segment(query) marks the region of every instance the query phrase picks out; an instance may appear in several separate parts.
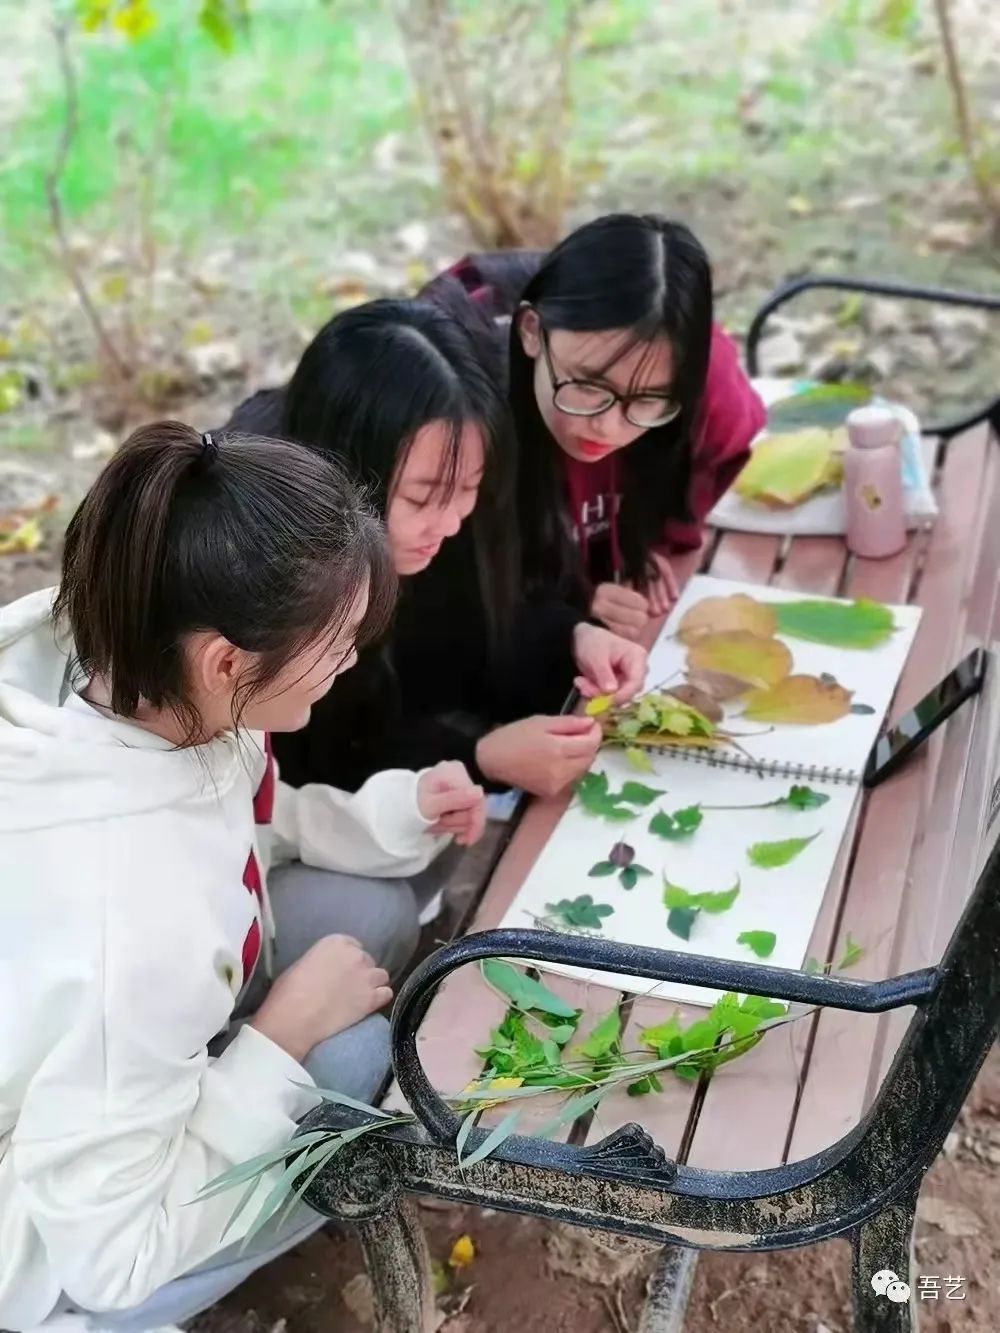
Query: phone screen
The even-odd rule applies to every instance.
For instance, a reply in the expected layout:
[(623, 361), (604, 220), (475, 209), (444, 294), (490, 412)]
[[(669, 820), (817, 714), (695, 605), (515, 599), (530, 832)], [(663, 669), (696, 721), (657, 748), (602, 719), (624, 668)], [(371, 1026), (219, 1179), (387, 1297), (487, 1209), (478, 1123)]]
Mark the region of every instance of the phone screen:
[(927, 695), (878, 741), (870, 754), (865, 773), (865, 784), (870, 786), (896, 770), (906, 756), (914, 750), (964, 701), (979, 691), (984, 678), (987, 656), (983, 649), (977, 649), (936, 685)]

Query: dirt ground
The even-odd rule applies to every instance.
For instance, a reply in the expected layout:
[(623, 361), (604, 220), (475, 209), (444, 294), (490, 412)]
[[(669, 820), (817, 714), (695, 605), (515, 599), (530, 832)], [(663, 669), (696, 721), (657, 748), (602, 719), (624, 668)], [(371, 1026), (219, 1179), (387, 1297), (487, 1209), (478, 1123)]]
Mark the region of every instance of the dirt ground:
[[(420, 1205), (434, 1261), (444, 1269), (454, 1241), (465, 1233), (474, 1239), (477, 1256), (440, 1299), (443, 1333), (634, 1333), (638, 1326), (646, 1268), (620, 1278), (603, 1251), (576, 1232), (570, 1242), (546, 1223), (428, 1200)], [(994, 1333), (1000, 1323), (1000, 1055), (995, 1050), (983, 1070), (943, 1153), (927, 1177), (922, 1192), (916, 1242), (916, 1273), (940, 1278), (940, 1296), (920, 1302), (920, 1333)], [(685, 1333), (842, 1333), (850, 1331), (850, 1251), (846, 1242), (834, 1241), (805, 1250), (768, 1254), (706, 1254), (699, 1258)], [(253, 1278), (193, 1325), (195, 1333), (362, 1333), (372, 1328), (360, 1250), (347, 1233), (324, 1231)], [(965, 1279), (952, 1298), (946, 1297), (945, 1278)]]

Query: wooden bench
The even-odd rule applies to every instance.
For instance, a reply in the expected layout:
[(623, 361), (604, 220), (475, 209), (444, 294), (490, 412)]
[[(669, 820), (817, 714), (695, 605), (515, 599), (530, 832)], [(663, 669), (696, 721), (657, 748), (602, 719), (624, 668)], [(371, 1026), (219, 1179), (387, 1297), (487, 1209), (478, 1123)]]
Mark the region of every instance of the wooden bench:
[[(980, 865), (981, 834), (998, 766), (1000, 716), (993, 693), (963, 707), (896, 778), (857, 801), (808, 951), (833, 966), (850, 935), (866, 949), (856, 981), (691, 957), (531, 932), (494, 932), (566, 805), (566, 798), (531, 802), (493, 874), (466, 936), (424, 963), (399, 996), (394, 1023), (396, 1084), (385, 1105), (411, 1104), (424, 1126), (364, 1139), (338, 1155), (306, 1196), (324, 1212), (360, 1222), (384, 1333), (420, 1333), (431, 1324), (421, 1237), (401, 1194), (423, 1193), (542, 1215), (663, 1242), (663, 1255), (641, 1329), (648, 1333), (680, 1329), (696, 1248), (771, 1249), (849, 1234), (854, 1246), (858, 1328), (908, 1330), (912, 1310), (873, 1293), (868, 1279), (879, 1268), (909, 1275), (912, 1221), (920, 1182), (942, 1143), (1000, 1023), (1000, 857)], [(640, 1100), (611, 1092), (596, 1113), (564, 1128), (555, 1142), (525, 1138), (552, 1109), (524, 1112), (517, 1131), (492, 1157), (462, 1173), (453, 1146), (458, 1121), (431, 1090), (453, 1095), (483, 1072), (476, 1053), (506, 1008), (470, 963), (492, 955), (566, 962), (656, 978), (676, 979), (816, 1005), (813, 1015), (773, 1033), (706, 1083), (666, 1082), (663, 1092)], [(920, 604), (924, 615), (894, 701), (894, 716), (908, 709), (973, 646), (1000, 642), (1000, 453), (988, 422), (926, 448), (941, 512), (934, 529), (915, 533), (899, 556), (878, 563), (849, 557), (841, 540), (713, 534), (704, 550), (677, 564), (682, 580), (697, 571), (799, 591)], [(580, 1031), (615, 1002), (615, 991), (549, 975), (545, 983), (583, 1012)], [(618, 994), (627, 1050), (639, 1030), (676, 1012), (672, 1003)], [(325, 1105), (309, 1118), (309, 1127), (352, 1124), (352, 1112)], [(465, 1152), (484, 1137), (474, 1130)]]

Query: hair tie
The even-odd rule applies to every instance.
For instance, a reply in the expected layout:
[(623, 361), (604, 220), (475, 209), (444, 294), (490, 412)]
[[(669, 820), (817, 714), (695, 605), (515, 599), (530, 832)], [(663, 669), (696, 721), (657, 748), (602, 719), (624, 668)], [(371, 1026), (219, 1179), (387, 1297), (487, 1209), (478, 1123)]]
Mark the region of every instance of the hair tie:
[(204, 432), (201, 437), (202, 451), (201, 460), (203, 465), (207, 466), (214, 462), (218, 457), (219, 447), (211, 432)]

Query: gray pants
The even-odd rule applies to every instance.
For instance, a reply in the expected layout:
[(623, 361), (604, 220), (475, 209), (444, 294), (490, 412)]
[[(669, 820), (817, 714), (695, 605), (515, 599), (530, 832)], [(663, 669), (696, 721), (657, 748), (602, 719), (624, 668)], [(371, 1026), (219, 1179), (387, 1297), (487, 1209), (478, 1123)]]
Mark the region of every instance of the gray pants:
[[(405, 882), (366, 879), (334, 874), (296, 864), (278, 869), (269, 877), (268, 886), (276, 923), (275, 976), (290, 966), (318, 939), (327, 934), (349, 934), (358, 939), (379, 965), (396, 976), (415, 951), (419, 933), (417, 904), (412, 890)], [(118, 1333), (138, 1333), (187, 1320), (214, 1304), (258, 1269), (322, 1227), (324, 1219), (303, 1205), (294, 1211), (279, 1230), (266, 1225), (241, 1254), (239, 1242), (224, 1249), (196, 1269), (165, 1285), (139, 1306), (121, 1313), (93, 1313), (86, 1322), (90, 1329), (111, 1329)], [(313, 1048), (303, 1063), (318, 1086), (334, 1088), (368, 1103), (378, 1094), (390, 1066), (389, 1026), (383, 1015), (373, 1015)], [(268, 983), (259, 967), (236, 1011), (237, 1018), (251, 1016), (267, 992)]]

